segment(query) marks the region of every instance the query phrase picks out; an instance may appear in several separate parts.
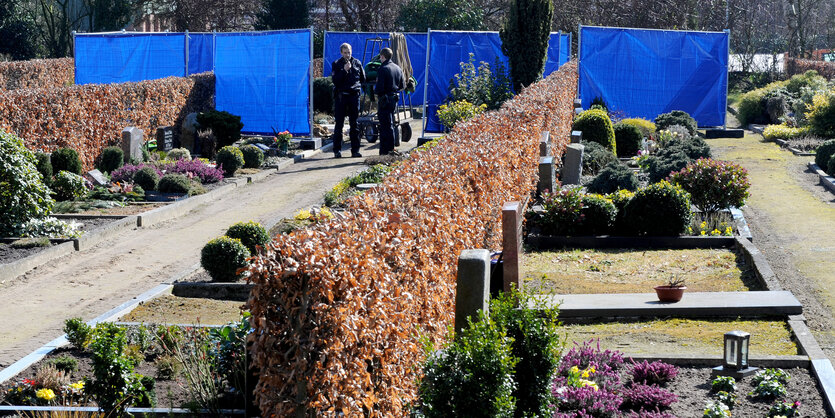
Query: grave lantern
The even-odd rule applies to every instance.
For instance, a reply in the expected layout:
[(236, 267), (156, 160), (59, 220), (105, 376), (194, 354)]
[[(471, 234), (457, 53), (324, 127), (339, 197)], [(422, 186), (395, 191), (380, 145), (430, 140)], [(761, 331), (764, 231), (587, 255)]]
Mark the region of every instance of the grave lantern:
[(750, 334), (742, 331), (732, 331), (724, 334), (724, 354), (723, 365), (713, 369), (712, 376), (731, 376), (740, 379), (757, 371), (759, 369), (749, 366), (748, 358), (749, 354)]

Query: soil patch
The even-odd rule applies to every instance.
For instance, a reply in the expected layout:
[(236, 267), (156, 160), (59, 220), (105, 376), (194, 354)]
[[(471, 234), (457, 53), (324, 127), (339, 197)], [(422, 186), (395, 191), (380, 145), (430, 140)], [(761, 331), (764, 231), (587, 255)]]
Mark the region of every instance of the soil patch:
[(644, 293), (651, 292), (654, 286), (664, 284), (673, 276), (685, 279), (689, 291), (735, 291), (760, 290), (754, 272), (735, 249), (638, 250), (628, 249), (575, 249), (562, 251), (526, 252), (520, 258), (520, 269), (526, 288), (545, 294)]
[(87, 232), (94, 230), (100, 227), (111, 223), (117, 221), (117, 219), (109, 218), (76, 219), (72, 218), (63, 218), (64, 221), (69, 222), (75, 222), (78, 226), (78, 230), (82, 231)]
[(239, 320), (243, 302), (196, 298), (186, 298), (169, 295), (165, 295), (140, 304), (132, 311), (119, 320), (125, 322), (136, 322), (162, 324), (185, 324), (222, 325)]
[(751, 356), (796, 355), (798, 351), (785, 321), (781, 320), (681, 319), (672, 318), (627, 322), (600, 322), (581, 324), (569, 324), (564, 327), (569, 348), (574, 341), (579, 343), (593, 339), (599, 339), (600, 347), (604, 349), (618, 350), (631, 355), (693, 355), (721, 359), (723, 352), (723, 335), (730, 330), (742, 330), (751, 333), (750, 350)]
[(4, 264), (8, 264), (13, 262), (30, 256), (50, 247), (20, 248), (13, 248), (10, 244), (0, 243), (0, 265)]
[(158, 203), (132, 204), (121, 207), (105, 208), (93, 208), (76, 213), (82, 215), (125, 215), (125, 216), (138, 214), (158, 208), (167, 205), (161, 202)]

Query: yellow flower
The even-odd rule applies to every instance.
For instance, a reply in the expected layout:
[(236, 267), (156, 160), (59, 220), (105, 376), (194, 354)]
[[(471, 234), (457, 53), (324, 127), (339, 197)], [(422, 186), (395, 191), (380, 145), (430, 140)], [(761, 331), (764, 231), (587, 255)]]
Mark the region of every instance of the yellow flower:
[(589, 370), (585, 370), (581, 375), (582, 378), (586, 379), (588, 378), (590, 374)]
[(310, 211), (306, 210), (301, 210), (295, 214), (294, 219), (299, 220), (305, 220), (309, 219), (311, 215)]
[(717, 230), (719, 229), (714, 229), (711, 233), (712, 236), (716, 236), (721, 235), (721, 231)]
[(50, 401), (55, 398), (55, 394), (51, 389), (47, 389), (45, 388), (43, 389), (39, 389), (36, 393), (36, 397), (43, 400)]
[(582, 387), (591, 387), (596, 391), (598, 390), (598, 386), (595, 382), (588, 380), (584, 379), (580, 379), (580, 383)]
[(733, 235), (733, 232), (731, 227), (729, 225), (725, 230), (725, 234), (731, 236), (729, 235)]
[(77, 390), (83, 390), (84, 386), (84, 382), (82, 381), (79, 381), (76, 383), (69, 384), (70, 388)]
[(579, 374), (579, 368), (576, 366), (572, 366), (569, 371), (572, 374)]
[(329, 219), (333, 219), (334, 217), (333, 213), (326, 207), (322, 207), (320, 211), (320, 212), (325, 218)]
[(702, 230), (700, 234), (701, 236), (705, 236), (706, 235), (706, 231)]

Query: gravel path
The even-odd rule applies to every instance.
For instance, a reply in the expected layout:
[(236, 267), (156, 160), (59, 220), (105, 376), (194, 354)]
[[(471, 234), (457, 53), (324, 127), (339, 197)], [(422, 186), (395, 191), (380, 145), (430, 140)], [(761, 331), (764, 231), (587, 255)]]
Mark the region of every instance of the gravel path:
[[(323, 194), (341, 179), (363, 168), (363, 160), (358, 158), (333, 159), (330, 151), (295, 164), (263, 181), (242, 187), (177, 219), (147, 228), (137, 228), (88, 250), (74, 253), (16, 279), (0, 284), (0, 340), (0, 368), (7, 366), (43, 344), (61, 335), (64, 319), (74, 317), (90, 320), (148, 290), (199, 262), (199, 251), (208, 240), (222, 234), (229, 225), (239, 221), (255, 220), (267, 224), (292, 215), (300, 209), (322, 204)], [(363, 141), (363, 152), (367, 157), (378, 153), (378, 144), (369, 145)], [(404, 151), (415, 147), (417, 134), (409, 143), (403, 143), (399, 150)], [(414, 121), (413, 131), (420, 133), (420, 121)]]

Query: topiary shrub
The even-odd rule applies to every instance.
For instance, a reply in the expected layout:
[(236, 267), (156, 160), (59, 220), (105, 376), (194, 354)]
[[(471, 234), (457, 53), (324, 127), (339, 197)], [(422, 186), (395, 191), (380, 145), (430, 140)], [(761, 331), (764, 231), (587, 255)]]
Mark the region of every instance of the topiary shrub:
[(616, 212), (616, 208), (612, 202), (602, 196), (596, 195), (584, 195), (581, 200), (583, 206), (581, 210), (582, 220), (580, 224), (579, 233), (582, 235), (602, 235), (611, 233), (615, 222)]
[(583, 175), (595, 175), (604, 167), (609, 164), (619, 162), (615, 154), (599, 144), (594, 142), (589, 142), (583, 141), (584, 148), (583, 159)]
[(266, 229), (259, 223), (252, 221), (247, 222), (239, 222), (229, 227), (225, 235), (231, 238), (239, 239), (244, 246), (248, 249), (251, 254), (257, 254), (257, 246), (264, 246), (270, 242), (270, 237)]
[(697, 129), (697, 123), (690, 115), (683, 111), (679, 110), (673, 110), (672, 112), (660, 114), (656, 118), (654, 122), (658, 131), (666, 129), (670, 126), (675, 125), (680, 125), (686, 127), (691, 135), (696, 135)]
[(41, 174), (43, 181), (48, 187), (51, 183), (53, 175), (53, 170), (50, 155), (45, 153), (39, 152), (35, 153), (37, 171)]
[(158, 172), (154, 168), (145, 166), (139, 169), (133, 176), (133, 182), (144, 190), (147, 191), (151, 191), (156, 190), (159, 180), (159, 176)]
[(785, 81), (770, 83), (764, 87), (750, 91), (740, 96), (738, 104), (738, 111), (737, 118), (742, 125), (752, 124), (750, 123), (761, 124), (769, 123), (769, 117), (766, 111), (766, 95), (773, 90), (779, 89), (785, 87), (786, 83)]
[(60, 171), (55, 177), (52, 185), (52, 189), (55, 194), (57, 200), (62, 201), (70, 201), (81, 197), (85, 194), (86, 190), (83, 177), (76, 174), (65, 171)]
[(36, 160), (34, 154), (24, 146), (23, 140), (14, 135), (0, 130), (0, 183), (2, 187), (0, 191), (0, 236), (18, 236), (18, 229), (29, 220), (43, 218), (49, 215), (55, 202), (49, 195), (49, 190), (43, 182), (36, 168)]
[(815, 151), (815, 162), (821, 170), (827, 170), (829, 162), (835, 154), (835, 139), (831, 139), (822, 143)]
[(835, 92), (829, 91), (824, 91), (814, 95), (811, 105), (806, 115), (810, 127), (813, 133), (819, 136), (832, 138), (835, 137)]
[(797, 74), (793, 76), (786, 82), (785, 89), (787, 91), (794, 94), (799, 94), (802, 88), (809, 88), (813, 90), (825, 90), (828, 81), (815, 70), (809, 70), (802, 74)]
[(82, 164), (78, 154), (75, 150), (68, 148), (59, 148), (51, 154), (51, 159), (53, 172), (68, 171), (68, 172), (80, 175), (82, 174)]
[(605, 111), (594, 109), (583, 111), (575, 120), (572, 126), (572, 130), (582, 131), (582, 137), (584, 141), (598, 143), (613, 153), (616, 153), (616, 148), (615, 135), (612, 123), (608, 115)]
[(244, 168), (259, 168), (263, 164), (265, 157), (263, 151), (256, 146), (251, 144), (249, 145), (245, 145), (240, 148), (242, 154), (244, 159)]
[(170, 151), (166, 154), (168, 159), (177, 161), (180, 160), (191, 160), (192, 158), (190, 152), (187, 148), (175, 148)]
[(688, 193), (679, 187), (673, 185), (666, 181), (662, 181), (639, 190), (626, 204), (624, 210), (624, 220), (634, 234), (638, 235), (659, 236), (677, 236), (685, 232), (687, 227), (691, 223), (690, 197)]
[(244, 127), (240, 117), (225, 111), (208, 110), (197, 115), (197, 121), (203, 129), (207, 128), (211, 129), (216, 139), (218, 147), (223, 147), (231, 145), (241, 137), (241, 129)]
[(334, 86), (331, 77), (322, 77), (318, 78), (315, 78), (313, 84), (313, 103), (314, 111), (323, 113), (332, 114), (334, 113), (334, 103), (333, 90)]
[(240, 240), (224, 236), (209, 241), (201, 251), (201, 265), (209, 274), (213, 281), (228, 282), (235, 282), (239, 277), (238, 270), (248, 265), (247, 259), (250, 255), (250, 253)]
[(635, 156), (641, 148), (643, 136), (641, 130), (633, 125), (627, 124), (621, 122), (614, 125), (614, 130), (616, 142), (617, 156), (623, 158), (627, 158)]
[(110, 173), (123, 166), (124, 164), (124, 152), (120, 147), (112, 146), (103, 149), (97, 161), (97, 167), (100, 171)]
[(215, 160), (219, 168), (222, 168), (225, 176), (230, 177), (234, 176), (235, 172), (243, 166), (245, 162), (243, 154), (239, 148), (232, 146), (225, 146), (218, 151)]
[(698, 137), (695, 137), (688, 141), (678, 141), (669, 145), (661, 150), (655, 155), (648, 157), (646, 163), (649, 176), (649, 181), (654, 183), (667, 178), (671, 172), (678, 171), (687, 166), (687, 164), (700, 158), (711, 158), (710, 148), (705, 141)]
[(633, 126), (639, 129), (642, 135), (642, 138), (653, 139), (657, 130), (656, 125), (652, 122), (648, 120), (640, 118), (628, 118), (626, 119), (622, 119), (619, 123)]
[(692, 204), (704, 212), (713, 212), (733, 206), (741, 207), (749, 195), (750, 184), (747, 177), (747, 171), (737, 164), (705, 158), (701, 158), (690, 164), (680, 171), (673, 173), (670, 177), (671, 183), (679, 186), (690, 194)]
[(191, 182), (186, 175), (170, 173), (163, 176), (159, 181), (157, 186), (157, 190), (162, 193), (167, 193), (188, 194), (191, 189)]
[(637, 177), (631, 169), (625, 165), (619, 162), (611, 162), (605, 166), (591, 182), (586, 185), (588, 191), (592, 193), (606, 194), (613, 193), (621, 189), (635, 191), (638, 187), (638, 181)]

